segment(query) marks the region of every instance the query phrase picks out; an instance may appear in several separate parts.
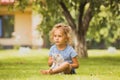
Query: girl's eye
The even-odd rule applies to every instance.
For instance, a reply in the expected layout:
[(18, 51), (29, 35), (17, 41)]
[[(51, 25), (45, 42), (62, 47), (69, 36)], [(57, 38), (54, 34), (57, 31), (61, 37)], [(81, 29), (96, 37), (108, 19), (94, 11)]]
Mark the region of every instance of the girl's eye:
[(63, 37), (60, 35), (54, 35), (54, 37)]
[(61, 37), (61, 35), (58, 36)]

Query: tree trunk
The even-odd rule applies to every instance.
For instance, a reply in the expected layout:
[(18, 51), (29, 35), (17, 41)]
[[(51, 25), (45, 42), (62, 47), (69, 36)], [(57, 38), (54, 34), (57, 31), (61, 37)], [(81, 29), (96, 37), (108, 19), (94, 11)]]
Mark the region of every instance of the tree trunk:
[(76, 25), (73, 18), (68, 10), (66, 6), (62, 0), (59, 2), (62, 9), (63, 9), (63, 13), (68, 23), (71, 27), (73, 31), (73, 32), (75, 35), (74, 34), (75, 40), (75, 44), (74, 45), (77, 52), (80, 58), (81, 57), (88, 57), (87, 51), (87, 47), (85, 38), (87, 30), (88, 30), (89, 24), (91, 20), (92, 17), (91, 12), (91, 8), (89, 7), (85, 14), (84, 13), (84, 17), (83, 14), (85, 9), (84, 9), (86, 4), (88, 3), (86, 1), (82, 3), (80, 3), (79, 10), (78, 25)]
[(88, 57), (87, 51), (87, 47), (85, 46), (87, 46), (85, 38), (85, 36), (79, 34), (75, 34), (74, 38), (75, 36), (74, 40), (75, 38), (74, 43), (75, 43), (74, 46), (75, 44), (75, 49), (78, 54), (79, 57), (84, 57), (82, 58)]
[(48, 35), (44, 35), (42, 36), (43, 40), (43, 43), (42, 48), (50, 48), (50, 44)]

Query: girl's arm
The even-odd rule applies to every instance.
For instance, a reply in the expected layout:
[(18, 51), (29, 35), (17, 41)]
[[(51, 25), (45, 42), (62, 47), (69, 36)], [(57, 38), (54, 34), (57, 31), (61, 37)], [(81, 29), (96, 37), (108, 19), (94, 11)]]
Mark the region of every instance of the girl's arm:
[(48, 65), (51, 66), (53, 62), (53, 60), (51, 56), (49, 56), (48, 61)]
[(79, 67), (79, 63), (78, 62), (77, 57), (73, 57), (72, 59), (73, 63), (70, 65), (74, 68), (78, 68)]

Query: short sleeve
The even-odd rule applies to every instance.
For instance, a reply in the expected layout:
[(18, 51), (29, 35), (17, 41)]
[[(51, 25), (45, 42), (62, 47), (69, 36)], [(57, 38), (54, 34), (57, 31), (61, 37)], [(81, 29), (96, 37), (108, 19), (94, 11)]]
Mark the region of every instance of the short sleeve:
[(51, 47), (49, 52), (49, 56), (52, 56), (53, 50), (53, 48)]
[(72, 58), (77, 56), (78, 55), (74, 49), (72, 47), (71, 50), (71, 56)]
[(49, 56), (51, 56), (55, 53), (57, 53), (56, 50), (56, 46), (54, 45), (52, 46), (51, 47), (49, 52)]

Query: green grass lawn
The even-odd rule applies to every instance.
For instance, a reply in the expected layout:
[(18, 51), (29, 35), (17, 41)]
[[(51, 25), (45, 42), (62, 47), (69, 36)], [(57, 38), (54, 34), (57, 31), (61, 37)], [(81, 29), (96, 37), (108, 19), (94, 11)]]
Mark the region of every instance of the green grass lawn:
[(86, 59), (84, 58), (79, 59), (80, 67), (76, 70), (77, 74), (73, 75), (42, 75), (38, 72), (42, 69), (47, 69), (49, 68), (47, 64), (47, 59), (49, 50), (45, 49), (40, 49), (42, 50), (33, 50), (29, 53), (24, 54), (20, 54), (17, 50), (0, 50), (0, 80), (120, 80), (120, 50), (119, 50), (115, 53), (108, 53), (107, 50), (88, 50), (89, 56), (90, 57)]

